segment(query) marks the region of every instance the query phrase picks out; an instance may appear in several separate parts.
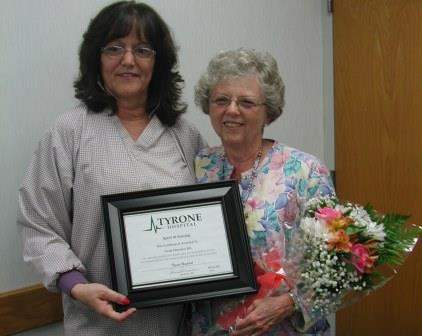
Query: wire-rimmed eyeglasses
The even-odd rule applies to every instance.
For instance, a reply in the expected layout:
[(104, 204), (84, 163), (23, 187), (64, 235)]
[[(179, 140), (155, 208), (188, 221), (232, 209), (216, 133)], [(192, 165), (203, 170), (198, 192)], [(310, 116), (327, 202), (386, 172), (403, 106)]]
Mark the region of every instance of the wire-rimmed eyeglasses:
[(148, 59), (154, 57), (156, 53), (156, 51), (147, 46), (143, 45), (140, 45), (133, 48), (126, 48), (122, 46), (116, 45), (111, 45), (101, 48), (101, 52), (105, 55), (114, 58), (120, 58), (124, 56), (127, 52), (131, 52), (136, 58), (143, 59)]
[(265, 102), (258, 102), (254, 99), (250, 97), (230, 97), (222, 95), (210, 99), (211, 104), (215, 107), (220, 108), (227, 108), (234, 101), (238, 108), (245, 110), (250, 110), (254, 109), (259, 106), (263, 105), (267, 105), (266, 104)]

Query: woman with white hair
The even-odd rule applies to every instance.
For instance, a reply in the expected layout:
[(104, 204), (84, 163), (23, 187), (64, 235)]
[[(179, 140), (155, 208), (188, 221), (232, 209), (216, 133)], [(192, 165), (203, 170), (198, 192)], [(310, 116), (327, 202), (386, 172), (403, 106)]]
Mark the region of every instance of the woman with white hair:
[(230, 179), (238, 180), (243, 205), (250, 245), (260, 290), (253, 296), (216, 299), (196, 303), (193, 314), (193, 335), (295, 335), (303, 332), (314, 335), (328, 333), (329, 324), (322, 316), (310, 315), (312, 301), (307, 290), (295, 287), (288, 275), (284, 274), (286, 228), (297, 225), (301, 206), (309, 199), (319, 194), (332, 195), (334, 191), (327, 168), (315, 157), (264, 136), (264, 128), (278, 118), (283, 111), (285, 86), (279, 74), (276, 61), (270, 54), (248, 49), (239, 49), (219, 53), (213, 58), (196, 86), (195, 101), (210, 118), (212, 126), (222, 142), (222, 146), (202, 149), (196, 157), (196, 170), (197, 180), (202, 183)]

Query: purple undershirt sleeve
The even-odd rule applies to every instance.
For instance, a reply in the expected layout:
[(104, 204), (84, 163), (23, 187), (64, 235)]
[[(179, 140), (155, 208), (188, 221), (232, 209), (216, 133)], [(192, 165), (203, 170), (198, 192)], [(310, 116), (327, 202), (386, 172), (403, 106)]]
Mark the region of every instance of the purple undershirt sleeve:
[(73, 287), (77, 284), (83, 284), (88, 283), (88, 281), (82, 273), (76, 270), (71, 270), (60, 275), (58, 280), (57, 285), (60, 290), (66, 294), (71, 297), (71, 291)]

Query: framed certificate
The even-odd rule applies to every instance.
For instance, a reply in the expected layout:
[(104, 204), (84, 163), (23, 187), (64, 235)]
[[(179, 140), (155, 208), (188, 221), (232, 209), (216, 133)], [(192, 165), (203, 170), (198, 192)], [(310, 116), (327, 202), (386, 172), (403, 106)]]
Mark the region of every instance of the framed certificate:
[(236, 181), (222, 181), (212, 183), (200, 184), (102, 196), (113, 289), (127, 296), (131, 302), (130, 306), (140, 308), (184, 302), (224, 296), (253, 293), (257, 290), (249, 244), (238, 187)]

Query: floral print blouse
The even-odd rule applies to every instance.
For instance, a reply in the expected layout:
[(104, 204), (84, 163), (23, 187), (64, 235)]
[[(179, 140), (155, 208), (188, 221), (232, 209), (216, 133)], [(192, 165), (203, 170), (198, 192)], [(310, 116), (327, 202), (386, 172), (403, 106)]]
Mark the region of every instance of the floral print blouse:
[[(310, 198), (320, 193), (329, 195), (334, 194), (334, 189), (327, 169), (316, 157), (274, 141), (273, 146), (261, 160), (254, 174), (252, 169), (243, 173), (239, 185), (241, 196), (244, 206), (245, 217), (252, 255), (255, 264), (260, 270), (277, 272), (273, 265), (281, 266), (286, 251), (285, 246), (287, 228), (297, 225), (299, 221), (301, 206)], [(195, 303), (192, 322), (193, 335), (222, 335), (227, 334), (227, 329), (218, 322), (228, 308), (235, 307), (237, 302), (242, 302), (243, 298), (225, 298), (204, 301)], [(233, 167), (225, 157), (223, 147), (203, 148), (196, 157), (195, 166), (198, 183), (212, 182), (229, 179), (233, 171)], [(317, 329), (313, 332), (308, 330), (321, 317), (307, 316), (308, 307), (301, 306), (300, 292), (297, 296), (297, 302), (301, 308), (300, 323), (291, 318), (272, 328), (266, 335), (295, 335), (300, 331), (306, 330), (312, 334), (318, 334)], [(280, 294), (288, 290), (285, 285), (280, 287)], [(322, 323), (317, 323), (320, 328)]]

